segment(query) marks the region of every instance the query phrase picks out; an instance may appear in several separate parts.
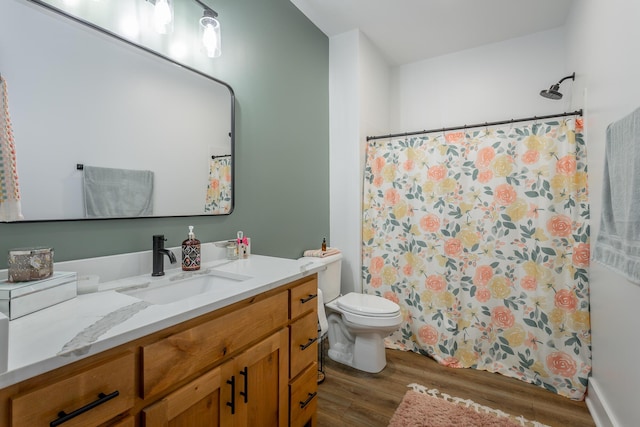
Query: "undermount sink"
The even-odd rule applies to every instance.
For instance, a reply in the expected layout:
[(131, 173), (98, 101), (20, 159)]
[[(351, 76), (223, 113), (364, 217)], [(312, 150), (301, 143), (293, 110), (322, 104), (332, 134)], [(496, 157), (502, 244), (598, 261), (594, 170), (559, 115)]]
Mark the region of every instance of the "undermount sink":
[(159, 305), (167, 304), (179, 301), (202, 294), (216, 292), (227, 292), (228, 286), (232, 286), (252, 278), (251, 276), (215, 270), (206, 270), (208, 271), (182, 273), (165, 279), (159, 283), (155, 282), (146, 285), (125, 289), (118, 290), (118, 292), (143, 300), (152, 304)]

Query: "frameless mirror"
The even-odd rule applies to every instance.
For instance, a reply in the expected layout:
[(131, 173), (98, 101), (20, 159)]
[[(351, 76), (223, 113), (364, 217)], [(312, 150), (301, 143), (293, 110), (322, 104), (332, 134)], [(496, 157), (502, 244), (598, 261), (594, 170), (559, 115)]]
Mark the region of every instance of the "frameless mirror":
[[(7, 83), (10, 113), (15, 141), (23, 221), (81, 219), (88, 218), (85, 191), (92, 191), (83, 178), (94, 167), (125, 173), (142, 171), (151, 175), (151, 208), (144, 216), (182, 216), (228, 214), (233, 210), (234, 98), (232, 87), (208, 74), (96, 24), (51, 4), (63, 1), (3, 0), (0, 18), (0, 73)], [(137, 16), (152, 3), (144, 0), (123, 2), (83, 1), (91, 7), (109, 7), (114, 4), (139, 3)], [(100, 14), (107, 21), (122, 18), (122, 13), (105, 13)], [(113, 205), (127, 204), (128, 200), (104, 200)], [(126, 214), (94, 215), (100, 218), (109, 216), (130, 217)], [(176, 2), (186, 7), (191, 2)], [(196, 7), (192, 14), (203, 13)]]

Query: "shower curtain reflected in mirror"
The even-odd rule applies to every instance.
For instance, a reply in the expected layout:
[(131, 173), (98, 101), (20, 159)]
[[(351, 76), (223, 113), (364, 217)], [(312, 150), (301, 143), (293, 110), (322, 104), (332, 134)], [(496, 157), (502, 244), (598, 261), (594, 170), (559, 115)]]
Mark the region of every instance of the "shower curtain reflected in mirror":
[(385, 297), (399, 304), (404, 317), (402, 328), (387, 339), (387, 346), (425, 354), (448, 366), (482, 369), (521, 379), (574, 399), (583, 399), (591, 366), (588, 272), (589, 258), (589, 208), (587, 196), (587, 165), (581, 117), (449, 133), (433, 133), (415, 137), (370, 143), (367, 148), (363, 208), (363, 292)]
[(231, 176), (232, 160), (231, 156), (212, 156), (209, 162), (209, 180), (207, 188), (204, 212), (208, 214), (230, 214), (232, 205), (232, 181)]

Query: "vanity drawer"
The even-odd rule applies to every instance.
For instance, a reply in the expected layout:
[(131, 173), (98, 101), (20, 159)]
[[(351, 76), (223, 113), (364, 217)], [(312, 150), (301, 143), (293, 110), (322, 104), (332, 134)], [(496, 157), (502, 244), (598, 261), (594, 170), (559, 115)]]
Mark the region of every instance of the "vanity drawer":
[(87, 409), (63, 424), (64, 427), (99, 425), (134, 407), (134, 354), (129, 352), (121, 356), (67, 378), (15, 397), (11, 400), (11, 413), (12, 427), (28, 427), (49, 425), (52, 421), (60, 419), (62, 410), (67, 414), (72, 414), (82, 408)]
[(317, 315), (314, 310), (290, 325), (290, 378), (294, 378), (306, 367), (317, 360), (318, 343), (317, 342), (318, 337), (317, 326)]
[(160, 392), (216, 363), (254, 341), (286, 325), (288, 321), (287, 292), (283, 291), (277, 294), (209, 321), (172, 335), (151, 344), (142, 347), (142, 374), (144, 398)]
[(317, 312), (318, 294), (317, 289), (317, 279), (315, 275), (307, 281), (297, 286), (290, 289), (290, 318), (293, 319), (311, 310)]
[(135, 419), (132, 415), (127, 417), (114, 423), (110, 423), (109, 422), (108, 427), (135, 427)]
[(305, 370), (303, 374), (290, 384), (290, 426), (293, 427), (312, 425), (310, 426), (316, 426), (317, 392), (317, 363), (314, 363)]

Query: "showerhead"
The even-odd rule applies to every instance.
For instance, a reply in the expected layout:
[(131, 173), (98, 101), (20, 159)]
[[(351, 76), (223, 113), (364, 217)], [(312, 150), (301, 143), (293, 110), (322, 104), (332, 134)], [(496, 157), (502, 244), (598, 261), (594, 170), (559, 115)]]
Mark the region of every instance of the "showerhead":
[(573, 74), (565, 77), (561, 79), (558, 83), (553, 85), (547, 90), (541, 90), (540, 95), (546, 98), (554, 100), (558, 100), (562, 98), (563, 94), (559, 91), (560, 85), (563, 81), (568, 79), (575, 80), (575, 71)]
[(547, 90), (541, 90), (540, 95), (544, 97), (549, 99), (558, 100), (562, 98), (563, 94), (559, 92), (559, 84), (554, 84)]

